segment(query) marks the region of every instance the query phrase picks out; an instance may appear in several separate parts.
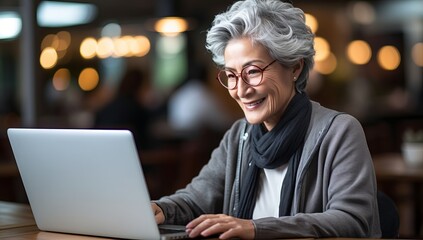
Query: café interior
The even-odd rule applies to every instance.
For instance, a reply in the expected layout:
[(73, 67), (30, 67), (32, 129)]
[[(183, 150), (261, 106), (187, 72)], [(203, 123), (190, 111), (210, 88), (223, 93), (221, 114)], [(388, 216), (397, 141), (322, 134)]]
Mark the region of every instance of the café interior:
[[(132, 0), (34, 0), (0, 0), (0, 201), (23, 203), (28, 202), (7, 136), (7, 129), (13, 127), (58, 128), (101, 128), (118, 129), (127, 128), (134, 132), (139, 153), (151, 198), (155, 199), (171, 193), (187, 184), (208, 160), (211, 152), (218, 144), (224, 133), (235, 120), (243, 117), (243, 113), (216, 79), (218, 70), (204, 46), (206, 33), (215, 15), (225, 10), (234, 1), (224, 0), (203, 1), (193, 0), (162, 0), (154, 1)], [(410, 163), (405, 149), (408, 142), (423, 145), (423, 0), (293, 0), (293, 4), (304, 10), (307, 24), (315, 34), (315, 65), (307, 85), (307, 92), (311, 99), (327, 107), (351, 114), (362, 124), (374, 163), (379, 188), (395, 202), (400, 218), (400, 238), (423, 238), (422, 216), (423, 163)], [(122, 88), (131, 91), (143, 108), (139, 114), (129, 114), (130, 108), (111, 104), (118, 98)], [(176, 94), (193, 78), (199, 78), (197, 93)], [(207, 102), (207, 109), (194, 110), (199, 101)], [(415, 150), (416, 159), (423, 162), (423, 150)], [(126, 88), (122, 85), (128, 77), (137, 82), (127, 83)], [(118, 119), (129, 116), (134, 119)], [(180, 100), (185, 96), (190, 99)]]

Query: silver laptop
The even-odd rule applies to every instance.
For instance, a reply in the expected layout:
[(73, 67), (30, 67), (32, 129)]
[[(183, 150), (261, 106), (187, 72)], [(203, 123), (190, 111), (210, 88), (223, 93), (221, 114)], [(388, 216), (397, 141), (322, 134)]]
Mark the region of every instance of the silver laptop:
[(160, 233), (151, 208), (149, 193), (146, 185), (137, 150), (131, 132), (126, 130), (39, 129), (17, 128), (12, 128), (7, 131), (17, 165), (39, 230), (118, 238), (133, 239), (171, 239), (187, 237), (183, 226), (165, 226), (171, 229), (172, 233)]

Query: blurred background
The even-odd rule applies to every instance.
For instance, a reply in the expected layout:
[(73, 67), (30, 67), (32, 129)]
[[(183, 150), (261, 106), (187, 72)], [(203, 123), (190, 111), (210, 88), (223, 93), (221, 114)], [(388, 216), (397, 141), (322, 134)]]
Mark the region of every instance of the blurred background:
[[(89, 128), (101, 128), (130, 129), (134, 135), (152, 198), (157, 198), (184, 186), (207, 161), (211, 152), (232, 122), (244, 115), (215, 77), (218, 71), (204, 47), (206, 34), (215, 15), (225, 10), (234, 1), (224, 0), (160, 0), (156, 1), (136, 0), (82, 0), (74, 1), (0, 0), (0, 201), (27, 202), (6, 134), (8, 127)], [(400, 154), (404, 133), (409, 130), (423, 130), (423, 0), (418, 0), (293, 0), (294, 5), (303, 9), (306, 14), (306, 21), (315, 34), (316, 63), (309, 80), (307, 91), (311, 98), (327, 107), (346, 112), (356, 117), (362, 123), (372, 155), (376, 157), (388, 153)], [(411, 184), (393, 184), (380, 181), (380, 188), (385, 189), (396, 202), (401, 213), (401, 236), (412, 237), (421, 236), (421, 185), (423, 174), (421, 170)]]

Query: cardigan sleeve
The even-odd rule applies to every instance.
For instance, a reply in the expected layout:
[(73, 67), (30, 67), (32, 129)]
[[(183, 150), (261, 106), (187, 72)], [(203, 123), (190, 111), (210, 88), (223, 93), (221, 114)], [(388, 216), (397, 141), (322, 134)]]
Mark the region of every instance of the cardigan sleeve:
[(233, 180), (235, 176), (236, 161), (238, 150), (237, 148), (241, 129), (245, 120), (242, 119), (235, 122), (231, 128), (226, 132), (217, 148), (212, 153), (209, 162), (204, 166), (196, 177), (184, 188), (177, 191), (172, 195), (164, 197), (155, 202), (161, 207), (165, 215), (165, 224), (185, 224), (202, 214), (228, 213), (229, 206), (232, 204), (232, 198)]

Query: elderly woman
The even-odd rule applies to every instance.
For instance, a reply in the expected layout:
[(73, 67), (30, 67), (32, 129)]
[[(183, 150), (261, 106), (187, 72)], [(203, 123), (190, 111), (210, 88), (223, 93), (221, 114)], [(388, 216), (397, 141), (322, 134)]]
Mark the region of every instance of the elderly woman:
[(227, 12), (217, 15), (207, 35), (207, 49), (212, 53), (214, 62), (222, 67), (217, 78), (244, 112), (245, 118), (234, 123), (224, 136), (220, 144), (213, 152), (209, 162), (185, 189), (179, 190), (174, 194), (154, 202), (152, 206), (158, 223), (186, 224), (190, 237), (218, 235), (223, 239), (236, 237), (243, 238), (344, 237), (381, 237), (377, 201), (377, 189), (372, 161), (361, 125), (352, 116), (327, 109), (310, 100), (305, 92), (309, 72), (313, 65), (313, 34), (305, 24), (303, 12), (290, 4), (277, 0), (247, 0), (234, 3)]

